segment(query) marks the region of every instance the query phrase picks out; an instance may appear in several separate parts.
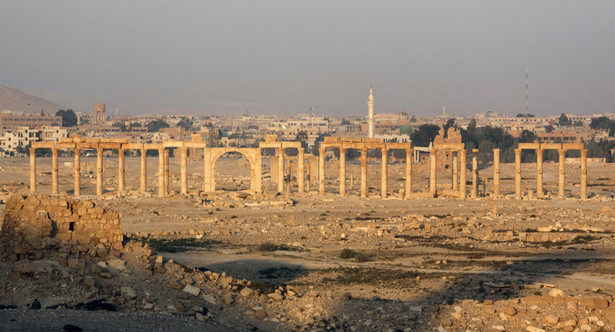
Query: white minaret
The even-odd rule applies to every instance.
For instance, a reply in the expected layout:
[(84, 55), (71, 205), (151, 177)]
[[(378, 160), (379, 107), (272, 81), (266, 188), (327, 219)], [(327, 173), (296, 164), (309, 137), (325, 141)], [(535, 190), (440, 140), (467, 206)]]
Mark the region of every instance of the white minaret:
[(374, 101), (372, 92), (372, 88), (370, 86), (370, 93), (367, 105), (368, 105), (368, 138), (374, 138)]

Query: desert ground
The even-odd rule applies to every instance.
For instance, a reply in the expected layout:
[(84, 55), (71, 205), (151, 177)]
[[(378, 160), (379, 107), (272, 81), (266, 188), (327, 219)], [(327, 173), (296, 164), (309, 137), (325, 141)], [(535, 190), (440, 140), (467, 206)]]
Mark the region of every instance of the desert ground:
[[(268, 159), (264, 158), (262, 195), (248, 193), (250, 177), (246, 159), (228, 155), (217, 161), (216, 193), (201, 193), (203, 167), (200, 161), (188, 162), (188, 195), (179, 195), (179, 164), (171, 157), (169, 197), (157, 197), (157, 157), (148, 158), (148, 194), (139, 193), (139, 158), (126, 157), (126, 193), (117, 193), (117, 158), (105, 157), (104, 196), (95, 197), (95, 158), (82, 157), (82, 199), (91, 199), (120, 214), (126, 243), (143, 243), (167, 264), (166, 274), (176, 265), (186, 267), (178, 275), (178, 288), (157, 281), (157, 273), (123, 272), (114, 277), (117, 294), (110, 296), (102, 290), (84, 292), (72, 284), (83, 284), (86, 276), (53, 279), (14, 278), (15, 262), (0, 262), (0, 330), (46, 328), (60, 330), (69, 323), (86, 330), (107, 330), (111, 328), (177, 330), (195, 328), (206, 330), (275, 331), (595, 331), (615, 329), (615, 226), (614, 201), (611, 195), (615, 190), (615, 165), (595, 162), (588, 165), (588, 200), (579, 200), (580, 164), (566, 164), (566, 199), (557, 199), (557, 163), (544, 164), (545, 199), (535, 199), (536, 164), (523, 164), (523, 200), (514, 200), (514, 164), (501, 164), (502, 197), (492, 196), (493, 166), (481, 164), (479, 178), (488, 178), (477, 199), (403, 199), (405, 165), (392, 163), (389, 167), (389, 199), (380, 198), (380, 166), (376, 160), (368, 166), (368, 198), (359, 197), (359, 165), (347, 165), (347, 197), (339, 197), (338, 168), (328, 165), (326, 172), (326, 195), (318, 195), (315, 182), (308, 193), (298, 193), (294, 185), (281, 194), (270, 178)], [(0, 183), (4, 200), (12, 194), (29, 194), (28, 158), (4, 158), (0, 160)], [(38, 192), (51, 194), (51, 158), (37, 158)], [(73, 187), (73, 157), (60, 157), (60, 191), (70, 195)], [(76, 303), (103, 298), (118, 309), (117, 313), (77, 310)], [(413, 190), (427, 191), (430, 165), (414, 165)], [(438, 176), (439, 188), (451, 187), (451, 174), (441, 172)], [(37, 311), (25, 309), (36, 297), (44, 309)], [(185, 285), (199, 284), (198, 296), (187, 294)], [(128, 286), (137, 293), (128, 296), (118, 289)], [(468, 185), (473, 179), (468, 170)], [(208, 282), (195, 283), (201, 277)]]

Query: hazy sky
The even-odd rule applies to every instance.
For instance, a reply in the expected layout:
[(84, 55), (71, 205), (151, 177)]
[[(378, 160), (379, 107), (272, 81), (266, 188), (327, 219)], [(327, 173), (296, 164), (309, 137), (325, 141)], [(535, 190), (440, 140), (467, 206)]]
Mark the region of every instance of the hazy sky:
[[(525, 110), (525, 65), (530, 71), (530, 110), (537, 114), (564, 111), (580, 113), (615, 111), (615, 1), (494, 1), (338, 1), (150, 1), (5, 1), (0, 1), (0, 83), (18, 89), (45, 92), (44, 97), (56, 95), (64, 105), (79, 100), (91, 106), (100, 99), (122, 109), (141, 111), (149, 109), (139, 92), (155, 96), (157, 91), (193, 89), (195, 94), (208, 94), (194, 87), (227, 87), (216, 91), (222, 101), (244, 103), (258, 111), (271, 106), (277, 111), (301, 109), (310, 102), (323, 107), (329, 112), (348, 114), (363, 113), (370, 83), (378, 91), (375, 108), (384, 112), (402, 110), (418, 114), (439, 111), (443, 103), (450, 110), (465, 114), (489, 110), (513, 112)], [(191, 111), (213, 106), (207, 103), (191, 105), (189, 93), (182, 92), (186, 104), (162, 105), (159, 110), (181, 109)], [(303, 101), (301, 92), (267, 94), (267, 89), (291, 89), (295, 86), (310, 95), (310, 101)], [(264, 89), (261, 97), (239, 92), (254, 86)], [(331, 94), (316, 93), (312, 79), (320, 82), (318, 88)], [(337, 100), (358, 100), (346, 108)], [(335, 86), (327, 87), (328, 81), (322, 77), (334, 78)], [(340, 88), (346, 81), (353, 90)], [(134, 92), (134, 100), (125, 97)]]

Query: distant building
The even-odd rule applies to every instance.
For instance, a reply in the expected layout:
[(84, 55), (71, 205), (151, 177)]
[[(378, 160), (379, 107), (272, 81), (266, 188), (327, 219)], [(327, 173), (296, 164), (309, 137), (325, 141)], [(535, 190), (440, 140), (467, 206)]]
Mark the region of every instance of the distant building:
[(24, 148), (30, 144), (30, 142), (38, 140), (39, 131), (35, 129), (31, 129), (26, 126), (22, 126), (16, 128), (12, 130), (5, 131), (1, 137), (0, 135), (0, 148), (6, 152), (11, 154), (17, 151), (18, 146)]
[(68, 130), (59, 126), (44, 126), (39, 132), (39, 141), (56, 142), (60, 142), (64, 138), (68, 138)]
[(106, 120), (106, 111), (105, 104), (99, 102), (94, 105), (93, 112), (93, 124), (98, 125), (100, 125), (105, 124)]
[(59, 116), (51, 116), (29, 115), (19, 115), (12, 113), (0, 113), (0, 132), (9, 131), (14, 131), (18, 129), (18, 127), (27, 127), (31, 129), (35, 129), (40, 128), (44, 126), (61, 125), (63, 119)]

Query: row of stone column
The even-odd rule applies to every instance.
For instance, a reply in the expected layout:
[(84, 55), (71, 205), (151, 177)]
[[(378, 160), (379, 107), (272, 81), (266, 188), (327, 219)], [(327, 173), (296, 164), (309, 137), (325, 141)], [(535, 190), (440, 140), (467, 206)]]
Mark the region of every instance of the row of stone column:
[[(388, 194), (388, 159), (389, 149), (381, 148), (381, 198), (387, 198)], [(340, 162), (339, 171), (340, 183), (339, 192), (340, 196), (345, 196), (346, 192), (346, 148), (339, 148)], [(361, 182), (360, 189), (361, 197), (367, 197), (367, 153), (368, 149), (360, 149), (361, 153)], [(406, 149), (406, 172), (405, 176), (406, 198), (409, 198), (412, 191), (412, 149)], [(326, 148), (319, 148), (319, 194), (322, 195), (325, 193), (325, 158)]]
[[(587, 198), (587, 159), (588, 149), (580, 149), (581, 159), (580, 190), (580, 198), (585, 199)], [(558, 193), (558, 198), (565, 198), (565, 149), (558, 149), (559, 160)], [(537, 186), (537, 198), (544, 198), (543, 179), (543, 155), (544, 149), (535, 149), (537, 157), (537, 174), (536, 178)], [(515, 149), (515, 195), (516, 199), (521, 199), (521, 157), (522, 149)], [(498, 154), (498, 174), (499, 172), (499, 152)], [(498, 175), (498, 186), (499, 184), (499, 173)]]
[[(452, 161), (452, 190), (460, 192), (459, 193), (460, 198), (466, 198), (466, 169), (467, 151), (463, 149), (455, 151), (451, 151), (452, 155), (451, 157)], [(432, 150), (430, 153), (430, 172), (429, 191), (431, 195), (436, 195), (437, 191), (437, 154), (438, 150)], [(473, 156), (473, 172), (474, 176), (473, 181), (473, 188), (478, 188), (477, 187), (478, 169), (477, 169), (476, 156)], [(474, 196), (476, 192), (475, 189), (472, 190)], [(474, 167), (475, 163), (476, 167)]]
[[(168, 193), (169, 165), (169, 150), (165, 149), (158, 149), (159, 155), (159, 173), (158, 186), (159, 196), (163, 197)], [(96, 195), (103, 195), (103, 148), (96, 148), (96, 154), (97, 158), (96, 163)], [(81, 149), (74, 149), (74, 195), (80, 195), (81, 180), (80, 155)], [(187, 148), (179, 148), (181, 159), (181, 173), (180, 177), (181, 187), (180, 191), (183, 194), (187, 193)], [(118, 191), (122, 192), (125, 191), (125, 149), (119, 149), (118, 176)], [(58, 194), (59, 189), (58, 180), (58, 148), (52, 148), (52, 194)], [(140, 192), (147, 192), (147, 162), (146, 149), (141, 149), (141, 159)], [(30, 148), (30, 190), (32, 193), (36, 192), (36, 148)]]
[[(460, 198), (465, 198), (466, 192), (466, 149), (455, 152), (459, 155), (453, 155), (453, 190), (459, 190)], [(158, 187), (158, 193), (161, 198), (167, 195), (169, 186), (169, 149), (158, 149), (159, 154)], [(388, 149), (381, 149), (381, 197), (386, 198), (388, 194)], [(179, 148), (180, 158), (180, 193), (187, 194), (187, 148)], [(96, 195), (103, 195), (103, 148), (98, 148), (96, 153), (97, 157), (96, 166)], [(565, 150), (558, 150), (559, 160), (558, 198), (565, 198)], [(537, 155), (537, 197), (541, 199), (544, 195), (543, 184), (543, 149), (536, 149)], [(517, 200), (521, 198), (521, 149), (515, 149), (515, 196)], [(587, 149), (581, 149), (581, 199), (587, 198)], [(367, 197), (367, 149), (361, 149), (361, 197)], [(340, 148), (340, 196), (345, 196), (346, 190), (346, 148)], [(412, 194), (412, 149), (406, 149), (406, 199)], [(494, 196), (500, 196), (500, 149), (494, 149)], [(119, 149), (118, 182), (118, 191), (125, 192), (125, 149)], [(52, 194), (58, 194), (58, 148), (52, 148)], [(74, 160), (74, 195), (80, 195), (80, 149), (75, 149)], [(321, 147), (319, 159), (319, 194), (324, 194), (325, 190), (325, 149)], [(140, 192), (147, 192), (147, 176), (146, 149), (141, 149), (141, 161)], [(30, 192), (36, 192), (36, 163), (35, 148), (30, 148)], [(297, 176), (299, 193), (304, 191), (304, 153), (300, 148), (298, 157)], [(475, 198), (478, 191), (478, 164), (476, 154), (477, 150), (473, 150), (472, 163), (472, 172), (473, 176), (471, 197)], [(430, 184), (430, 194), (436, 194), (436, 172), (437, 162), (436, 151), (432, 151), (431, 155)], [(284, 178), (284, 151), (280, 148), (278, 152), (278, 190), (283, 192)]]
[[(304, 153), (304, 149), (300, 148), (302, 149), (298, 149), (297, 162), (297, 180), (298, 192), (303, 193), (305, 190), (305, 173), (304, 160), (305, 156)], [(277, 176), (278, 192), (284, 192), (285, 174), (284, 170), (285, 160), (285, 148), (278, 148), (277, 153), (278, 157)], [(272, 162), (271, 160), (273, 170), (273, 159)]]

